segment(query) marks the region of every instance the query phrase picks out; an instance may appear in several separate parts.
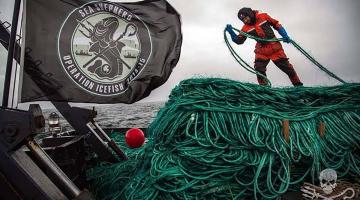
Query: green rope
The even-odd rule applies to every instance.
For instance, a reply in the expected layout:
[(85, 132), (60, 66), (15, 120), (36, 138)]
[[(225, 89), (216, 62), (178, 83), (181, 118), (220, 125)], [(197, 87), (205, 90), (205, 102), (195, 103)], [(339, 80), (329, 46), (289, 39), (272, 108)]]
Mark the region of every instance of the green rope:
[[(158, 113), (156, 118), (150, 125), (146, 132), (149, 142), (142, 148), (135, 150), (126, 148), (123, 142), (123, 135), (117, 134), (116, 139), (129, 157), (128, 161), (112, 165), (101, 165), (88, 171), (89, 178), (98, 199), (230, 199), (278, 199), (288, 190), (300, 190), (299, 186), (305, 181), (316, 181), (320, 171), (326, 168), (336, 169), (339, 178), (360, 177), (360, 84), (345, 84), (329, 87), (305, 87), (273, 88), (223, 79), (211, 78), (208, 79), (191, 79), (183, 81), (171, 92), (168, 103)], [(284, 138), (282, 131), (282, 122), (285, 118), (290, 121), (290, 137), (288, 143)], [(318, 132), (318, 126), (321, 121), (326, 124), (325, 136), (321, 137)]]
[[(230, 52), (238, 63), (244, 68), (248, 71), (255, 74), (265, 78), (266, 81), (268, 85), (271, 85), (270, 81), (263, 75), (259, 73), (254, 69), (239, 56), (235, 51), (231, 45), (226, 35), (226, 30), (224, 30), (224, 39), (226, 44), (230, 51)], [(290, 43), (297, 49), (307, 58), (315, 65), (321, 70), (323, 71), (333, 78), (341, 82), (342, 83), (346, 83), (346, 82), (327, 69), (327, 68), (322, 65), (314, 58), (308, 53), (298, 44), (293, 40), (290, 40)], [(234, 30), (243, 35), (246, 37), (248, 37), (257, 41), (270, 42), (284, 41), (282, 40), (284, 39), (279, 39), (275, 38), (271, 39), (266, 39), (253, 36), (245, 32), (239, 30), (235, 28), (233, 28)]]

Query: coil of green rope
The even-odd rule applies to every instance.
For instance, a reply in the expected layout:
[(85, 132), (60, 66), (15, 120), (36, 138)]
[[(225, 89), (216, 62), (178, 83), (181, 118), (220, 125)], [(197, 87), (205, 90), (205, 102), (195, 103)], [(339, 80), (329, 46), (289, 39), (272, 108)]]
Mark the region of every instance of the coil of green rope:
[[(101, 165), (90, 170), (88, 174), (98, 199), (162, 199), (166, 200), (175, 199), (279, 199), (287, 190), (299, 190), (299, 185), (305, 180), (315, 182), (320, 171), (325, 168), (331, 168), (337, 171), (339, 178), (345, 177), (360, 176), (360, 88), (360, 84), (345, 84), (329, 87), (273, 88), (223, 79), (212, 79), (191, 79), (183, 81), (172, 91), (168, 101), (148, 128), (147, 133), (149, 141), (143, 149), (127, 149), (119, 133), (114, 140), (125, 150), (130, 160), (113, 165)], [(282, 131), (282, 119), (290, 120), (289, 142), (285, 140)], [(327, 123), (325, 136), (320, 136), (317, 129), (319, 122)]]

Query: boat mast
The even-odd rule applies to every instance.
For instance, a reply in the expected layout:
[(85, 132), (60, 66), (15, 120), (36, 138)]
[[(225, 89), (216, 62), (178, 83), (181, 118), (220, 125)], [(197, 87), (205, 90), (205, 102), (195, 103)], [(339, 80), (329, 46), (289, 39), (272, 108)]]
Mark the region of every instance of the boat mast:
[(11, 32), (9, 42), (8, 55), (7, 60), (7, 64), (5, 72), (4, 88), (3, 93), (3, 97), (2, 106), (5, 107), (9, 107), (8, 105), (9, 101), (10, 87), (11, 75), (13, 64), (14, 53), (16, 41), (17, 30), (19, 13), (20, 9), (21, 0), (15, 0), (13, 15), (12, 22)]

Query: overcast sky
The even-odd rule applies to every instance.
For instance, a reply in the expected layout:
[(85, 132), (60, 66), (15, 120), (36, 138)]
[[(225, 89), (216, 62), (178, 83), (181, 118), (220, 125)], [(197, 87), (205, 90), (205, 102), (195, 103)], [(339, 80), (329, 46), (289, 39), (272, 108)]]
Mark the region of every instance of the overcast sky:
[[(228, 23), (239, 29), (243, 26), (242, 22), (238, 20), (237, 15), (238, 10), (243, 7), (250, 7), (267, 13), (274, 18), (280, 21), (287, 31), (290, 37), (297, 42), (320, 62), (335, 74), (347, 81), (360, 82), (360, 44), (359, 40), (360, 30), (358, 21), (360, 17), (360, 0), (266, 0), (194, 0), (190, 1), (176, 0), (168, 0), (182, 16), (183, 43), (180, 61), (170, 77), (169, 81), (160, 88), (154, 91), (149, 99), (154, 99), (168, 94), (172, 87), (181, 80), (196, 75), (228, 78), (245, 82), (251, 82), (256, 83), (256, 77), (241, 67), (233, 58), (226, 47), (223, 37), (223, 30)], [(339, 83), (330, 78), (311, 63), (290, 44), (283, 44), (285, 51), (294, 66), (305, 86), (331, 85)], [(268, 75), (274, 86), (286, 86), (291, 85), (286, 75), (271, 62), (268, 66)], [(255, 42), (248, 39), (244, 45), (236, 46), (237, 51), (249, 64), (253, 65)]]
[[(226, 46), (223, 37), (223, 30), (228, 23), (239, 29), (244, 25), (238, 20), (237, 15), (238, 10), (243, 7), (248, 7), (265, 12), (279, 21), (286, 29), (290, 37), (308, 51), (322, 64), (338, 76), (349, 82), (360, 82), (360, 44), (359, 39), (360, 35), (359, 18), (360, 1), (355, 0), (248, 0), (167, 0), (180, 14), (182, 18), (183, 46), (180, 59), (169, 79), (165, 84), (152, 92), (150, 96), (141, 101), (165, 101), (173, 87), (182, 80), (196, 76), (229, 78), (234, 80), (257, 83), (255, 75), (248, 72), (244, 69), (234, 60)], [(333, 85), (339, 83), (328, 76), (311, 63), (290, 44), (283, 44), (284, 48), (287, 55), (305, 86)], [(287, 86), (291, 85), (287, 76), (271, 62), (268, 66), (268, 76), (274, 86)], [(236, 50), (249, 64), (253, 65), (255, 41), (248, 39), (243, 46), (232, 43)], [(4, 20), (4, 11), (6, 2), (13, 2), (9, 0), (0, 0), (0, 18)]]

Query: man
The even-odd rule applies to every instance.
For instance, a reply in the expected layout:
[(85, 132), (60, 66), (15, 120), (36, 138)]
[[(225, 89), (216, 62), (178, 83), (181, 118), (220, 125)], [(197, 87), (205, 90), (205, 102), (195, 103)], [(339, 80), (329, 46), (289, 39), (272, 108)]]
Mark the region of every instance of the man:
[[(280, 42), (273, 42), (257, 41), (255, 49), (255, 63), (254, 67), (256, 71), (265, 76), (266, 76), (266, 67), (271, 59), (275, 65), (285, 73), (288, 75), (291, 81), (294, 86), (301, 86), (303, 85), (293, 67), (289, 62)], [(245, 32), (253, 36), (265, 39), (270, 39), (275, 38), (275, 34), (271, 27), (271, 26), (278, 31), (283, 38), (285, 42), (289, 43), (291, 40), (282, 26), (278, 21), (270, 17), (268, 14), (264, 13), (244, 7), (238, 11), (238, 17), (244, 24), (241, 31)], [(226, 29), (230, 34), (233, 42), (237, 44), (243, 44), (247, 37), (240, 34), (238, 35), (235, 33), (230, 24), (226, 25)], [(260, 85), (267, 85), (266, 80), (261, 76), (257, 74), (257, 80)]]

